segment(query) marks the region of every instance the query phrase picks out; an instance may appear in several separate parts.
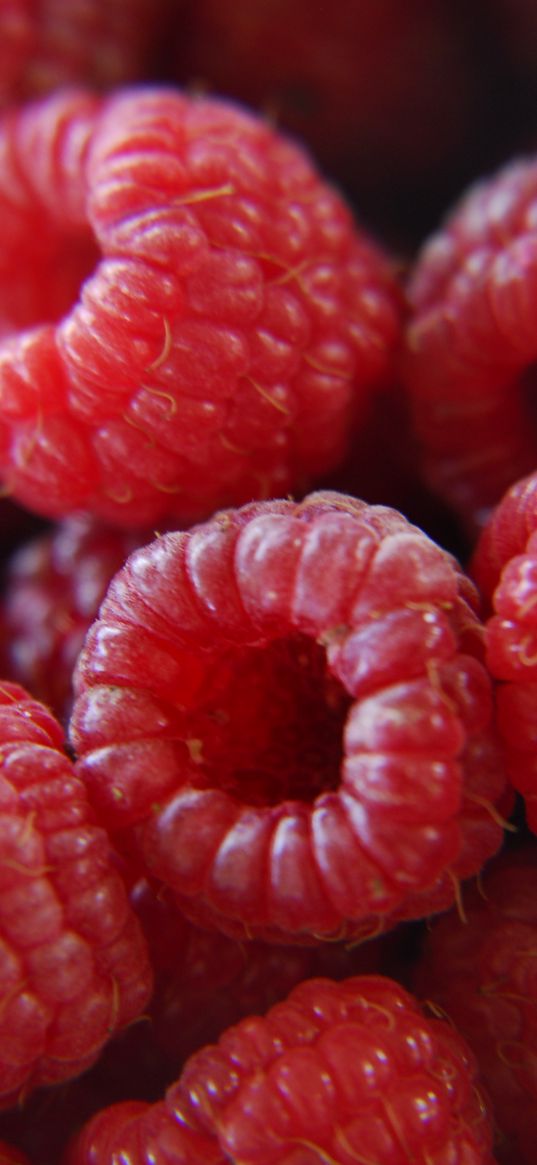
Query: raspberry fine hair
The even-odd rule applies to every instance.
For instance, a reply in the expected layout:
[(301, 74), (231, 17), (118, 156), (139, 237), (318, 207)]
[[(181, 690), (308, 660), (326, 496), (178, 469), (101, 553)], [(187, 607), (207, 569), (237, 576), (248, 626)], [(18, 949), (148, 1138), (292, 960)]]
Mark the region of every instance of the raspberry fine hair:
[(478, 531), (507, 488), (537, 465), (537, 431), (533, 399), (536, 390), (537, 330), (537, 159), (531, 157), (511, 163), (492, 177), (475, 184), (424, 247), (416, 263), (409, 286), (411, 313), (408, 327), (405, 372), (417, 428), (423, 447), (424, 466), (428, 481), (453, 508), (473, 535)]
[(8, 111), (0, 121), (0, 290), (8, 291), (0, 325), (0, 469), (5, 489), (34, 511), (53, 518), (84, 509), (116, 525), (134, 526), (169, 518), (181, 525), (207, 517), (220, 507), (304, 489), (344, 458), (353, 424), (359, 424), (374, 388), (387, 377), (400, 330), (401, 298), (390, 262), (356, 224), (342, 197), (318, 174), (307, 153), (248, 110), (216, 98), (188, 96), (175, 89), (132, 88), (101, 97), (84, 90), (59, 92), (40, 102)]
[(5, 682), (0, 688), (0, 972), (2, 1003), (0, 1018), (0, 1108), (16, 1104), (33, 1089), (73, 1078), (94, 1063), (109, 1037), (139, 1015), (150, 997), (152, 979), (146, 944), (115, 865), (106, 833), (94, 821), (83, 785), (74, 775), (72, 764), (62, 750), (62, 729), (45, 707), (30, 698), (21, 687)]
[(171, 887), (187, 916), (237, 937), (261, 937), (277, 941), (352, 938), (377, 931), (387, 918), (415, 917), (452, 904), (460, 878), (476, 873), (501, 844), (503, 833), (497, 806), (504, 797), (505, 779), (491, 724), (491, 683), (482, 661), (482, 627), (475, 613), (476, 592), (453, 559), (396, 511), (327, 491), (308, 496), (302, 503), (274, 500), (224, 512), (190, 531), (166, 534), (133, 554), (114, 579), (78, 662), (70, 734), (79, 772), (102, 819), (139, 869)]
[(491, 1117), (479, 1085), (474, 1058), (460, 1036), (445, 1021), (427, 1017), (412, 996), (393, 980), (379, 976), (358, 976), (338, 984), (322, 978), (303, 982), (263, 1017), (251, 1017), (230, 1028), (217, 1042), (192, 1056), (162, 1102), (152, 1105), (124, 1103), (105, 1110), (89, 1123), (68, 1155), (66, 1165), (110, 1165), (122, 1159), (133, 1165), (168, 1165), (272, 1165), (357, 1165), (493, 1165)]

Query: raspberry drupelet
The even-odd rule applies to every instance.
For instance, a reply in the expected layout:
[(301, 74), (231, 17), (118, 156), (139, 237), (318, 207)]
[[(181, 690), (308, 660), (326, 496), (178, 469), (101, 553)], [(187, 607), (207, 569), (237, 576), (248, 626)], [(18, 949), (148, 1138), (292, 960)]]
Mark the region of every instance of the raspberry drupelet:
[(37, 1087), (70, 1079), (94, 1063), (108, 1038), (140, 1014), (150, 995), (151, 978), (146, 945), (115, 865), (106, 832), (96, 825), (84, 789), (62, 747), (62, 729), (45, 707), (29, 698), (22, 688), (6, 682), (0, 688), (0, 999), (0, 1107), (8, 1107)]
[(501, 843), (503, 834), (497, 807), (504, 797), (505, 779), (492, 729), (490, 680), (482, 662), (482, 628), (474, 610), (477, 594), (454, 560), (396, 511), (328, 491), (310, 495), (301, 503), (275, 500), (224, 512), (191, 531), (166, 534), (132, 555), (112, 583), (78, 662), (70, 732), (79, 771), (102, 818), (137, 868), (171, 887), (187, 916), (240, 938), (259, 937), (276, 941), (353, 938), (378, 931), (387, 919), (416, 917), (451, 904), (460, 878), (474, 874)]
[(263, 1017), (251, 1017), (230, 1028), (218, 1041), (190, 1058), (177, 1082), (155, 1106), (125, 1103), (105, 1110), (92, 1120), (73, 1145), (65, 1165), (110, 1165), (122, 1159), (134, 1165), (168, 1165), (267, 1165), (407, 1165), (494, 1165), (490, 1114), (480, 1089), (473, 1057), (460, 1036), (445, 1021), (427, 1018), (415, 1000), (393, 980), (377, 976), (360, 976), (337, 983), (322, 978), (304, 982)]
[(505, 751), (507, 770), (513, 785), (524, 796), (528, 825), (537, 833), (537, 489), (537, 474), (533, 474), (511, 487), (493, 512), (479, 540), (471, 564), (472, 573), (482, 593), (489, 617), (485, 626), (487, 661), (491, 674), (498, 682), (496, 690), (497, 721)]
[(420, 253), (410, 284), (411, 315), (408, 328), (405, 376), (423, 449), (427, 480), (454, 509), (474, 535), (507, 488), (537, 465), (537, 434), (535, 398), (537, 391), (537, 161), (532, 157), (515, 163), (474, 186)]
[(498, 1130), (498, 1156), (504, 1165), (534, 1165), (537, 1140), (537, 1082), (535, 1072), (537, 1053), (537, 846), (531, 843), (503, 854), (487, 867), (483, 879), (465, 893), (466, 924), (453, 911), (433, 923), (415, 973), (414, 983), (420, 994), (442, 1009), (467, 1040), (478, 1061), (480, 1072), (493, 1104)]
[(172, 88), (121, 90), (102, 98), (84, 91), (62, 93), (8, 114), (0, 121), (0, 288), (5, 287), (7, 305), (0, 321), (0, 471), (6, 489), (30, 508), (52, 518), (85, 509), (114, 524), (136, 526), (169, 518), (179, 525), (207, 517), (219, 507), (304, 489), (344, 458), (352, 425), (358, 424), (376, 386), (387, 379), (400, 329), (401, 298), (390, 262), (354, 222), (348, 205), (319, 175), (305, 152), (253, 113), (223, 100), (187, 96)]

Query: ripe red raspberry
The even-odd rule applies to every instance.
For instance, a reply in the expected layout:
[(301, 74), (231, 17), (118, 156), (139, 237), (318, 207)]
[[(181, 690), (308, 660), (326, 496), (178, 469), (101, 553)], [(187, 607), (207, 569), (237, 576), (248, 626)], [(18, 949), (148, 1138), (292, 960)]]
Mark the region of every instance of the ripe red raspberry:
[(537, 833), (537, 477), (537, 473), (514, 484), (493, 513), (479, 540), (472, 562), (472, 571), (491, 613), (486, 625), (487, 662), (492, 675), (499, 681), (496, 694), (498, 725), (504, 745), (509, 776), (514, 786), (524, 795), (529, 827)]
[(376, 1165), (493, 1165), (490, 1117), (477, 1080), (474, 1060), (462, 1039), (445, 1021), (426, 1018), (415, 1000), (394, 981), (378, 976), (361, 976), (337, 984), (325, 979), (308, 980), (294, 989), (287, 1001), (271, 1009), (265, 1017), (249, 1017), (227, 1031), (215, 1046), (208, 1046), (189, 1060), (176, 1084), (167, 1091), (164, 1101), (152, 1106), (122, 1104), (103, 1112), (86, 1127), (68, 1155), (67, 1165), (110, 1165), (120, 1159), (136, 1165), (147, 1162), (210, 1165), (308, 1165), (372, 1163)]
[(174, 890), (181, 908), (195, 920), (236, 936), (305, 941), (315, 936), (346, 938), (378, 932), (387, 916), (415, 917), (452, 903), (458, 879), (476, 872), (502, 841), (495, 808), (506, 783), (490, 727), (490, 680), (480, 659), (482, 628), (473, 609), (477, 595), (453, 559), (395, 511), (328, 492), (311, 495), (301, 503), (273, 500), (222, 513), (192, 531), (167, 534), (132, 555), (113, 582), (77, 664), (71, 738), (90, 796), (132, 861)]
[(61, 747), (62, 729), (45, 707), (30, 699), (21, 687), (5, 682), (0, 689), (0, 854), (0, 973), (2, 1001), (0, 1016), (0, 1107), (7, 1106), (36, 1087), (68, 1079), (91, 1065), (110, 1036), (137, 1016), (148, 999), (151, 983), (146, 947), (137, 922), (130, 908), (124, 886), (114, 866), (106, 833), (95, 824), (83, 787)]
[(319, 177), (307, 155), (255, 115), (224, 101), (185, 96), (176, 90), (133, 89), (100, 99), (83, 92), (62, 94), (10, 114), (0, 121), (0, 286), (6, 289), (0, 360), (0, 471), (14, 495), (38, 512), (54, 517), (85, 508), (114, 523), (139, 526), (169, 515), (179, 524), (212, 514), (217, 507), (299, 489), (343, 458), (350, 426), (364, 408), (375, 385), (386, 376), (399, 330), (399, 296), (389, 263), (355, 225), (341, 197)]
[(77, 516), (22, 547), (7, 564), (2, 612), (5, 635), (5, 673), (22, 684), (38, 699), (49, 705), (61, 720), (67, 721), (72, 701), (72, 672), (88, 629), (97, 616), (99, 607), (111, 579), (130, 553), (150, 537), (149, 532), (123, 532), (106, 527), (86, 516)]
[(2, 0), (0, 51), (0, 106), (17, 103), (53, 90), (61, 85), (86, 83), (105, 88), (143, 75), (149, 63), (149, 47), (157, 32), (158, 19), (163, 13), (162, 0), (128, 0), (119, 4), (102, 0), (17, 0)]
[(405, 375), (412, 399), (415, 421), (422, 442), (428, 479), (473, 532), (482, 525), (490, 509), (514, 481), (533, 470), (537, 462), (537, 430), (535, 420), (535, 363), (537, 359), (537, 240), (534, 227), (537, 210), (537, 160), (529, 159), (511, 164), (495, 176), (474, 186), (423, 250), (410, 283), (410, 296), (413, 308), (408, 331)]
[(465, 893), (464, 902), (467, 921), (463, 923), (453, 911), (433, 925), (414, 979), (420, 992), (443, 1009), (465, 1037), (477, 1058), (481, 1074), (492, 1100), (499, 1129), (498, 1154), (504, 1165), (534, 1165), (537, 1140), (537, 1080), (535, 1072), (537, 1057), (537, 851), (534, 844), (505, 854), (488, 868), (482, 882)]

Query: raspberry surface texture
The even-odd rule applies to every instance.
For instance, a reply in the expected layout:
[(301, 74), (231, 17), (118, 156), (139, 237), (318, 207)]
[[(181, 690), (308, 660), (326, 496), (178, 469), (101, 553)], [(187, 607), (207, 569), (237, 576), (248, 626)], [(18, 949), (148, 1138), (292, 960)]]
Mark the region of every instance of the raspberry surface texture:
[(358, 976), (337, 984), (325, 979), (307, 980), (294, 989), (287, 1001), (271, 1009), (265, 1017), (252, 1017), (227, 1030), (216, 1045), (209, 1046), (189, 1059), (177, 1083), (169, 1089), (162, 1103), (152, 1106), (119, 1105), (99, 1115), (82, 1133), (68, 1157), (67, 1165), (110, 1165), (121, 1158), (138, 1165), (144, 1162), (213, 1165), (321, 1165), (327, 1162), (356, 1165), (356, 1161), (387, 1165), (493, 1165), (491, 1122), (477, 1079), (474, 1059), (461, 1038), (446, 1022), (426, 1017), (414, 999), (394, 981), (380, 976)]
[(475, 873), (501, 843), (503, 834), (495, 807), (504, 797), (505, 779), (491, 725), (491, 682), (482, 662), (482, 627), (474, 611), (477, 594), (454, 560), (398, 513), (329, 491), (310, 495), (301, 503), (272, 501), (223, 512), (191, 531), (166, 534), (133, 554), (114, 579), (78, 662), (70, 733), (79, 771), (102, 818), (136, 866), (173, 889), (181, 908), (197, 922), (218, 927), (233, 936), (308, 941), (318, 937), (351, 938), (377, 932), (387, 918), (419, 916), (452, 903), (459, 878)]
[(410, 392), (417, 429), (422, 442), (426, 473), (430, 482), (473, 532), (480, 528), (491, 509), (514, 482), (534, 469), (537, 462), (536, 392), (537, 330), (537, 161), (528, 158), (510, 164), (494, 176), (475, 185), (425, 247), (418, 259), (410, 284), (411, 316), (408, 330), (405, 376)]
[(112, 529), (83, 515), (65, 521), (53, 530), (33, 539), (16, 552), (6, 567), (2, 608), (5, 646), (4, 673), (21, 684), (37, 698), (47, 704), (64, 723), (68, 718), (72, 701), (72, 673), (88, 629), (97, 616), (100, 603), (113, 576), (136, 546), (145, 544), (151, 535), (147, 529), (144, 533)]
[(464, 1036), (477, 1058), (482, 1077), (492, 1101), (498, 1130), (497, 1149), (499, 1159), (507, 1165), (534, 1165), (537, 1140), (537, 1083), (535, 1073), (537, 1050), (537, 983), (535, 961), (537, 945), (537, 847), (531, 843), (517, 850), (504, 853), (488, 867), (480, 885), (471, 888), (464, 896), (466, 924), (453, 911), (433, 924), (416, 973), (415, 984), (420, 994), (440, 1006)]
[(107, 835), (95, 823), (83, 788), (62, 748), (62, 729), (45, 707), (29, 698), (21, 687), (5, 682), (0, 689), (0, 854), (0, 977), (2, 1004), (0, 1019), (0, 1107), (9, 1106), (36, 1087), (70, 1079), (93, 1063), (109, 1037), (141, 1013), (152, 988), (145, 940), (128, 903), (127, 893), (113, 862)]
[(524, 795), (528, 825), (537, 833), (537, 474), (518, 481), (505, 495), (494, 511), (478, 542), (471, 566), (473, 575), (483, 594), (489, 614), (486, 626), (487, 663), (492, 675), (498, 682), (496, 692), (497, 721), (505, 751), (507, 769), (513, 786)]
[(9, 290), (0, 322), (0, 469), (7, 490), (30, 508), (52, 518), (85, 509), (115, 524), (140, 525), (168, 517), (180, 525), (209, 516), (220, 506), (301, 490), (343, 458), (352, 426), (366, 408), (375, 387), (387, 377), (400, 328), (400, 297), (390, 263), (354, 222), (343, 198), (320, 177), (306, 153), (248, 110), (221, 100), (187, 96), (174, 89), (141, 88), (115, 92), (103, 99), (84, 91), (62, 93), (8, 114), (0, 122), (0, 286)]

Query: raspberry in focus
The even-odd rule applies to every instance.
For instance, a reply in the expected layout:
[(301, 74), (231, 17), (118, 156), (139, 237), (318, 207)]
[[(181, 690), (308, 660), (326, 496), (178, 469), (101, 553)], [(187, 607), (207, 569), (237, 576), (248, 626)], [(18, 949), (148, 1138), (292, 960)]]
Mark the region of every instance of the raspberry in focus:
[(59, 92), (43, 101), (6, 113), (0, 123), (0, 290), (7, 290), (0, 325), (0, 472), (7, 490), (29, 508), (53, 518), (84, 509), (116, 525), (135, 526), (167, 519), (181, 525), (206, 517), (220, 507), (304, 489), (345, 457), (351, 428), (366, 411), (375, 388), (389, 376), (400, 328), (401, 298), (390, 262), (358, 226), (342, 197), (319, 175), (307, 154), (257, 115), (224, 100), (188, 96), (175, 89), (134, 88), (99, 97), (86, 91)]
[(100, 815), (136, 868), (172, 888), (181, 909), (196, 922), (221, 929), (233, 937), (305, 942), (376, 934), (388, 919), (417, 917), (452, 904), (460, 878), (476, 873), (501, 844), (503, 833), (498, 808), (505, 795), (505, 776), (491, 724), (491, 683), (482, 661), (482, 627), (475, 612), (477, 594), (454, 560), (396, 511), (325, 491), (300, 502), (272, 501), (223, 512), (191, 531), (166, 534), (133, 554), (113, 581), (77, 665), (71, 735), (79, 772)]
[(82, 783), (75, 777), (72, 764), (62, 750), (62, 730), (49, 711), (15, 685), (5, 682), (0, 689), (0, 726), (1, 756), (0, 787), (0, 970), (2, 1001), (0, 1020), (0, 1108), (12, 1105), (37, 1087), (69, 1080), (94, 1063), (108, 1038), (138, 1016), (151, 993), (151, 975), (145, 941), (129, 905), (126, 890), (116, 870), (106, 832), (95, 823)]
[(91, 1121), (71, 1148), (66, 1165), (111, 1165), (121, 1158), (138, 1165), (150, 1160), (157, 1165), (173, 1160), (178, 1165), (239, 1165), (319, 1165), (328, 1161), (351, 1165), (358, 1161), (386, 1165), (448, 1165), (493, 1165), (491, 1118), (479, 1085), (474, 1059), (460, 1036), (445, 1021), (427, 1018), (414, 999), (394, 981), (380, 976), (358, 976), (338, 984), (322, 979), (307, 980), (294, 989), (287, 1000), (271, 1009), (265, 1017), (249, 1017), (227, 1031), (218, 1042), (191, 1057), (178, 1080), (156, 1106), (124, 1103), (104, 1111)]

